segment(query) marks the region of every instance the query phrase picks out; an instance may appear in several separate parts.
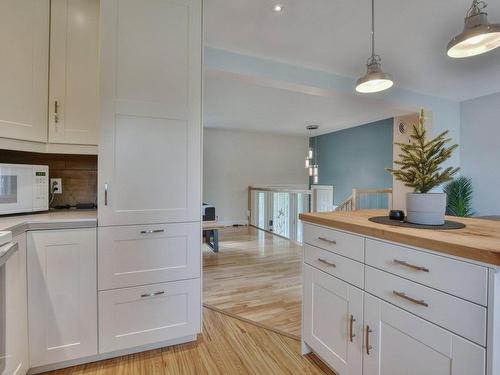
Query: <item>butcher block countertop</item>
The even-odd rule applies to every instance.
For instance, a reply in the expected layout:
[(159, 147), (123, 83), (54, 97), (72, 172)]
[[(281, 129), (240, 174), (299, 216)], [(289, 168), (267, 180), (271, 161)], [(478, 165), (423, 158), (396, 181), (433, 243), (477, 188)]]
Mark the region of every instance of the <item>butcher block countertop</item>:
[(389, 215), (387, 210), (360, 210), (360, 211), (309, 213), (301, 214), (300, 219), (305, 222), (333, 228), (407, 245), (435, 251), (485, 263), (496, 266), (500, 266), (500, 221), (470, 218), (447, 217), (448, 219), (463, 223), (467, 226), (463, 229), (451, 230), (433, 230), (409, 228), (379, 224), (369, 221), (369, 217)]

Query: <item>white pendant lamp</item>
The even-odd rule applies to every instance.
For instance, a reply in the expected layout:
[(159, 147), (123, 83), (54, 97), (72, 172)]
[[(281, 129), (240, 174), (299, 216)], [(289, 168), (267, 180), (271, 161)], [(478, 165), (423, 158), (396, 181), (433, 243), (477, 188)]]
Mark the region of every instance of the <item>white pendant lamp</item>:
[[(305, 158), (305, 167), (308, 171), (309, 176), (312, 177), (313, 184), (317, 184), (319, 177), (319, 167), (317, 163), (317, 139), (315, 145), (315, 149), (309, 146), (307, 154)], [(320, 128), (316, 125), (310, 125), (306, 127), (309, 133), (309, 140), (311, 137), (311, 132)]]
[(357, 80), (356, 87), (356, 91), (362, 93), (373, 93), (382, 91), (388, 89), (393, 86), (393, 80), (391, 75), (382, 71), (381, 68), (381, 60), (380, 56), (375, 54), (375, 40), (374, 17), (374, 0), (372, 0), (372, 29), (371, 33), (372, 37), (372, 42), (371, 47), (372, 53), (367, 62), (367, 73), (362, 77)]
[(492, 50), (500, 46), (500, 24), (490, 24), (487, 19), (487, 14), (484, 10), (487, 6), (484, 1), (474, 0), (466, 15), (465, 20), (464, 30), (450, 41), (447, 47), (447, 53), (449, 57), (456, 58), (463, 58), (482, 54)]

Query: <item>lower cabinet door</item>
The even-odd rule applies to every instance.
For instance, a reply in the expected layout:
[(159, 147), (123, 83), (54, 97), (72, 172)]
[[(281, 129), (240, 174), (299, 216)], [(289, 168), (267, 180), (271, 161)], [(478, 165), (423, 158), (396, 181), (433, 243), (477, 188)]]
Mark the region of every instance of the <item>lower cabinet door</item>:
[(303, 314), (303, 339), (313, 350), (324, 361), (339, 375), (360, 375), (362, 371), (362, 348), (363, 294), (361, 290), (304, 263), (303, 297), (304, 301)]
[(424, 374), (433, 375), (484, 375), (486, 365), (484, 348), (466, 340), (416, 316), (368, 294), (365, 294), (364, 361), (363, 375), (420, 375)]
[(201, 283), (200, 279), (180, 281), (104, 291), (99, 292), (99, 352), (103, 353), (166, 341), (197, 334), (201, 329)]
[(28, 289), (30, 364), (35, 367), (66, 361), (97, 354), (97, 311), (96, 228), (85, 229), (49, 230), (28, 232)]

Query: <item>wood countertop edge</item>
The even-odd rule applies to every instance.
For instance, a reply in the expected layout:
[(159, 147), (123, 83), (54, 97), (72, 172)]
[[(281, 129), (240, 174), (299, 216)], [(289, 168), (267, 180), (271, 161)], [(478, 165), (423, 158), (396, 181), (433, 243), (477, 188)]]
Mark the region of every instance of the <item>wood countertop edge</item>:
[(348, 223), (330, 218), (314, 217), (304, 214), (300, 214), (299, 218), (303, 221), (312, 224), (320, 225), (332, 228), (389, 241), (395, 242), (414, 247), (438, 252), (466, 259), (489, 264), (496, 266), (500, 266), (500, 253), (493, 251), (457, 244), (452, 244), (452, 248), (448, 242), (407, 234), (403, 234), (385, 230), (381, 228), (371, 227), (356, 223)]

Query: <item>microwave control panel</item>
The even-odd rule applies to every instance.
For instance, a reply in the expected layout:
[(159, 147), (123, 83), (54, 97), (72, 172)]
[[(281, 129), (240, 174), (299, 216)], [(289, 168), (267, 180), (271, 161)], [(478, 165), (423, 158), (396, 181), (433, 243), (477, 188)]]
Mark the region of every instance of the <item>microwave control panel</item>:
[(48, 210), (48, 202), (49, 198), (48, 194), (49, 176), (49, 171), (48, 166), (42, 166), (34, 165), (33, 168), (33, 211), (43, 211)]

